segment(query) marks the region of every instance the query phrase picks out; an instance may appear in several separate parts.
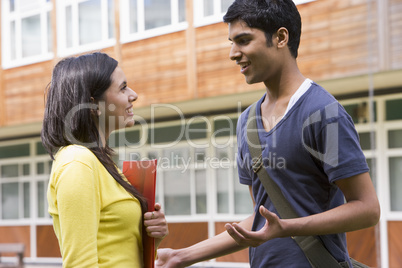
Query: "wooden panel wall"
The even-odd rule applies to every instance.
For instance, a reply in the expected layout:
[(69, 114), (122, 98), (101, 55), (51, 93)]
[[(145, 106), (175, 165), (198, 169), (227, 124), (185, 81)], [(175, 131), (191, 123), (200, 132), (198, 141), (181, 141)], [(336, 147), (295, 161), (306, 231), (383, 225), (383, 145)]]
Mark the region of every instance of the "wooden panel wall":
[(51, 60), (50, 62), (40, 63), (9, 69), (3, 71), (3, 86), (4, 105), (5, 125), (14, 125), (35, 122), (39, 122), (43, 119), (44, 105), (44, 94), (46, 86), (50, 81), (52, 65)]
[(137, 92), (139, 96), (136, 106), (145, 106), (158, 103), (170, 103), (189, 99), (193, 97), (187, 90), (187, 80), (186, 76), (187, 64), (187, 56), (185, 32), (181, 31), (170, 34), (142, 40), (122, 45), (122, 66), (124, 70), (131, 88)]
[(377, 256), (376, 233), (376, 227), (369, 228), (347, 233), (347, 242), (349, 254), (351, 257), (371, 267), (378, 267), (377, 262)]
[(61, 255), (59, 245), (57, 238), (53, 230), (53, 226), (46, 225), (42, 226), (38, 226), (36, 227), (37, 233), (37, 242), (36, 240), (37, 248), (37, 257), (53, 257), (57, 258), (62, 256)]
[(208, 223), (204, 222), (196, 222), (194, 223), (169, 223), (169, 235), (160, 243), (160, 248), (172, 248), (177, 249), (190, 246), (194, 244), (204, 240), (208, 238)]
[(391, 268), (402, 267), (402, 243), (401, 239), (402, 235), (402, 222), (398, 221), (389, 221), (388, 224), (388, 238), (389, 260), (389, 267)]
[[(1, 226), (0, 229), (0, 243), (22, 243), (26, 246), (25, 247), (24, 257), (29, 257), (31, 256), (30, 241), (30, 226)], [(13, 255), (9, 255), (11, 256), (15, 256), (14, 253)], [(3, 255), (6, 256), (6, 254)]]
[[(248, 255), (249, 250), (248, 249), (244, 249), (244, 250), (221, 257), (217, 258), (217, 261), (220, 262), (243, 262), (248, 263), (249, 261), (249, 253)], [(223, 232), (226, 231), (226, 230), (224, 226), (227, 223), (225, 222), (219, 222), (215, 223), (215, 233), (218, 234)]]
[(376, 6), (368, 6), (366, 0), (332, 0), (328, 1), (317, 1), (298, 6), (302, 17), (302, 37), (299, 52), (299, 65), (302, 72), (309, 77), (316, 80), (330, 79), (361, 74), (365, 74), (369, 71), (368, 64), (369, 56), (374, 67), (373, 71), (378, 71), (378, 49), (376, 39)]
[(389, 18), (390, 27), (389, 28), (391, 40), (390, 43), (390, 49), (389, 47), (390, 52), (391, 68), (396, 69), (402, 68), (402, 0), (388, 0), (389, 4), (388, 14)]

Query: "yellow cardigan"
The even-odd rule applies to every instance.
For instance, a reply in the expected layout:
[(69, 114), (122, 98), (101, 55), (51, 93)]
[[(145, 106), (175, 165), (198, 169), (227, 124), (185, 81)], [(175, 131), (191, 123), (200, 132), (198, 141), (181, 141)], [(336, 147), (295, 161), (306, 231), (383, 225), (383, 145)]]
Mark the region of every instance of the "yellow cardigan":
[(92, 152), (85, 147), (76, 145), (71, 145), (61, 149), (56, 155), (53, 163), (47, 195), (49, 207), (48, 211), (53, 219), (54, 230), (58, 239), (63, 261), (63, 267), (117, 267), (121, 268), (130, 267), (143, 267), (142, 252), (142, 215), (139, 201), (131, 196), (127, 191), (116, 182)]

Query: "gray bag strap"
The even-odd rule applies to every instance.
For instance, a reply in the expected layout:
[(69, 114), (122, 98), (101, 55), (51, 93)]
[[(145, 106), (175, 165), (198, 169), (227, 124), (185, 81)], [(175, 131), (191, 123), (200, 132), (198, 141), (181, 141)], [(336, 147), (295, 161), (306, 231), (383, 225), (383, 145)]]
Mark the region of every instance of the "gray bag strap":
[[(282, 218), (286, 219), (299, 217), (287, 200), (278, 186), (271, 178), (263, 165), (261, 144), (258, 136), (258, 132), (256, 116), (256, 102), (251, 106), (247, 122), (247, 133), (248, 145), (253, 164), (253, 169), (262, 183), (270, 199), (280, 216)], [(328, 251), (321, 242), (315, 236), (295, 236), (297, 237), (292, 237), (303, 251), (312, 266), (316, 268), (340, 268), (341, 266), (338, 262)]]

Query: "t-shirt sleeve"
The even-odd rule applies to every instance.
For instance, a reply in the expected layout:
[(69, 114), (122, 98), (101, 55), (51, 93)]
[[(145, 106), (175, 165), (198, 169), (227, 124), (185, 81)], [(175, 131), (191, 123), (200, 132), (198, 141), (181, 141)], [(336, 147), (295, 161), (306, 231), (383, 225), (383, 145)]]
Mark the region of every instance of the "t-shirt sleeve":
[(100, 206), (99, 181), (91, 167), (79, 161), (74, 160), (61, 168), (57, 177), (57, 181), (55, 188), (60, 226), (61, 251), (63, 260), (63, 267), (98, 267), (97, 242), (97, 235), (100, 217)]
[(345, 117), (341, 117), (338, 121), (338, 126), (339, 140), (338, 161), (336, 165), (331, 165), (325, 164), (324, 168), (329, 177), (329, 181), (333, 182), (369, 171), (365, 156), (364, 155), (361, 148), (358, 134), (350, 118)]
[[(331, 106), (334, 108), (327, 108), (327, 112), (322, 114), (325, 120), (322, 120), (322, 124), (319, 124), (319, 131), (312, 131), (316, 133), (314, 140), (311, 144), (310, 153), (317, 159), (319, 159), (322, 166), (323, 171), (327, 174), (329, 182), (333, 183), (337, 180), (346, 178), (366, 172), (369, 170), (366, 160), (359, 143), (359, 137), (355, 128), (352, 120), (343, 108), (338, 103), (338, 106)], [(332, 116), (331, 113), (336, 114), (336, 116)]]

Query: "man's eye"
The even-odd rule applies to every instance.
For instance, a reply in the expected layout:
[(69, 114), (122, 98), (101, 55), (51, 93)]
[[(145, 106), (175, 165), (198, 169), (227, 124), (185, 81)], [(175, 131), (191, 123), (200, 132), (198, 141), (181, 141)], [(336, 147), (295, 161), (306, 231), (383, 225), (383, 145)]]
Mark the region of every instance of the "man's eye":
[(251, 41), (248, 39), (242, 39), (244, 40), (240, 40), (239, 43), (240, 45), (244, 45), (249, 43)]

